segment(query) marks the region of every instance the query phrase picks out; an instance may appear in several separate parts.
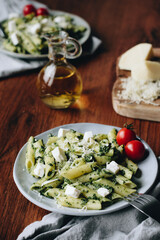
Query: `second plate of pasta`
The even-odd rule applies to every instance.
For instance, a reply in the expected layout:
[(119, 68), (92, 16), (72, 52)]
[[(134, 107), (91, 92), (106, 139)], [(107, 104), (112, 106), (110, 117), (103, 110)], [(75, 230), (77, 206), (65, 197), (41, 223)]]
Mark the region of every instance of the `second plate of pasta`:
[[(136, 191), (143, 193), (147, 192), (152, 186), (156, 178), (158, 170), (158, 165), (156, 157), (150, 147), (142, 140), (148, 153), (147, 157), (137, 165), (132, 163), (127, 159), (120, 159), (123, 151), (123, 146), (118, 146), (115, 140), (116, 132), (120, 129), (117, 127), (92, 123), (78, 123), (65, 125), (49, 130), (35, 137), (31, 137), (19, 152), (15, 162), (13, 172), (14, 180), (20, 192), (30, 201), (40, 207), (47, 210), (69, 215), (82, 216), (86, 216), (106, 214), (111, 212), (116, 211), (128, 206), (128, 205), (123, 199), (124, 196)], [(140, 176), (133, 177), (137, 171), (141, 172)]]

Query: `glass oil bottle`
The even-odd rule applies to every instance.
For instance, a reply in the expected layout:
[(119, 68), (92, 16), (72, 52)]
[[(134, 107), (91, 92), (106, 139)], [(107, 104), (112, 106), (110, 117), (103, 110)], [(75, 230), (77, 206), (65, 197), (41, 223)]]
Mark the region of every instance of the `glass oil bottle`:
[(66, 60), (67, 57), (72, 59), (77, 57), (81, 55), (82, 50), (80, 44), (74, 39), (69, 37), (67, 33), (63, 31), (57, 31), (59, 32), (49, 33), (44, 35), (48, 42), (49, 54), (48, 52), (49, 61), (40, 72), (37, 79), (36, 85), (38, 90), (39, 96), (43, 102), (45, 104), (49, 107), (55, 109), (62, 109), (67, 108), (71, 105), (80, 97), (82, 90), (82, 80), (80, 75), (76, 68)]

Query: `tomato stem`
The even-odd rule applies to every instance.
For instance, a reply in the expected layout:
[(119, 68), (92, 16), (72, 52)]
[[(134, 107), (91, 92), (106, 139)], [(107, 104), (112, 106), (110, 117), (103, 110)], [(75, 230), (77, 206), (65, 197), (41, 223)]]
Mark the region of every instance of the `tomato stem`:
[(125, 123), (124, 126), (126, 128), (132, 130), (134, 129), (133, 124), (134, 123), (129, 124)]

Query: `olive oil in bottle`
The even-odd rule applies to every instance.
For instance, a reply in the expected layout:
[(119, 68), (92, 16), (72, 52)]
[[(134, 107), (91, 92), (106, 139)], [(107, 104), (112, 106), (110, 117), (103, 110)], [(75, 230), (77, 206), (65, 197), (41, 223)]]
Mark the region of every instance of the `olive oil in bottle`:
[[(76, 57), (80, 54), (81, 50), (80, 46), (77, 41), (68, 37), (67, 33), (61, 31), (57, 33), (53, 33), (52, 36), (47, 37), (49, 48), (49, 58), (50, 60), (46, 66), (41, 70), (38, 76), (36, 85), (38, 90), (39, 96), (43, 102), (45, 104), (49, 107), (55, 109), (62, 109), (67, 108), (71, 105), (80, 97), (82, 90), (82, 80), (80, 74), (74, 66), (67, 62), (66, 58), (66, 54), (72, 58)], [(71, 53), (66, 50), (66, 43), (69, 38), (69, 43), (75, 44), (74, 45), (76, 53)]]

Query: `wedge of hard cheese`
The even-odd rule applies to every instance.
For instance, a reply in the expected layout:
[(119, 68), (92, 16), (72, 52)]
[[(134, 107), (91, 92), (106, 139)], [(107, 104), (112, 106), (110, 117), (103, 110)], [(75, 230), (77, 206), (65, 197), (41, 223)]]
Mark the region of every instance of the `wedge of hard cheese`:
[(160, 80), (160, 64), (159, 62), (151, 61), (141, 61), (143, 62), (139, 62), (132, 67), (131, 75), (132, 79), (136, 82), (141, 82), (143, 84), (147, 82), (155, 81)]
[(137, 61), (139, 64), (139, 62), (147, 60), (150, 60), (153, 54), (152, 44), (146, 43), (141, 43), (133, 47), (127, 51), (123, 54), (121, 56), (119, 60), (119, 64), (118, 65), (119, 69), (128, 70), (132, 70), (132, 69), (136, 64), (137, 66)]

